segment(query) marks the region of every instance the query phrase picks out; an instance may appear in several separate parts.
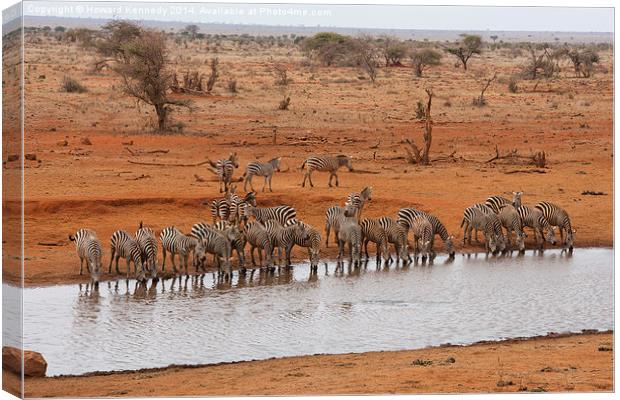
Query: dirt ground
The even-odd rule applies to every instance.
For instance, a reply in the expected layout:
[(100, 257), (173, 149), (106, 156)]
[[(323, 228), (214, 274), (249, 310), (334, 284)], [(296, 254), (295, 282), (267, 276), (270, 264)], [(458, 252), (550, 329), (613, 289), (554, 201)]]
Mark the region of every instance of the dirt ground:
[[(567, 336), (549, 337), (476, 344), (469, 346), (448, 346), (417, 350), (336, 355), (319, 355), (194, 367), (172, 366), (164, 369), (53, 378), (27, 378), (25, 384), (25, 397), (132, 397), (161, 396), (199, 396), (373, 394), (524, 392), (613, 392), (613, 333), (588, 333)], [(3, 370), (4, 388), (19, 388), (18, 376)]]
[[(175, 121), (184, 123), (183, 132), (154, 135), (149, 125), (154, 113), (148, 106), (139, 105), (119, 92), (117, 78), (109, 71), (89, 73), (94, 56), (76, 46), (45, 37), (26, 45), (25, 153), (35, 153), (38, 161), (25, 161), (25, 285), (37, 285), (84, 281), (89, 278), (78, 275), (79, 262), (68, 236), (84, 226), (95, 230), (104, 244), (104, 266), (109, 262), (108, 238), (115, 229), (135, 230), (140, 220), (157, 230), (172, 224), (188, 232), (193, 223), (210, 219), (209, 209), (200, 203), (221, 196), (214, 176), (205, 166), (189, 167), (145, 166), (129, 162), (148, 162), (193, 164), (238, 153), (241, 165), (234, 175), (240, 178), (248, 161), (283, 156), (283, 171), (273, 178), (274, 193), (261, 193), (262, 178), (253, 180), (260, 206), (294, 205), (299, 218), (323, 230), (325, 208), (344, 203), (347, 194), (372, 185), (374, 197), (363, 213), (367, 217), (394, 216), (401, 207), (413, 206), (436, 214), (455, 236), (459, 251), (482, 251), (482, 244), (462, 248), (460, 224), (463, 209), (492, 195), (523, 191), (523, 202), (533, 205), (542, 199), (556, 203), (568, 210), (576, 230), (576, 247), (612, 246), (613, 156), (612, 132), (613, 76), (611, 52), (601, 52), (602, 63), (592, 79), (573, 78), (570, 65), (562, 64), (561, 77), (538, 83), (520, 80), (518, 93), (509, 93), (507, 79), (527, 60), (498, 49), (472, 59), (467, 72), (453, 67), (453, 60), (445, 56), (442, 65), (428, 69), (424, 78), (413, 79), (411, 67), (382, 68), (374, 85), (353, 68), (305, 66), (300, 52), (290, 48), (244, 49), (223, 44), (218, 51), (222, 74), (211, 96), (182, 96), (194, 102), (194, 112), (174, 112)], [(431, 158), (455, 152), (455, 161), (437, 161), (425, 168), (406, 163), (403, 139), (422, 140), (423, 123), (415, 119), (415, 103), (425, 99), (424, 88), (430, 85), (436, 94), (432, 110), (434, 125)], [(301, 187), (300, 165), (309, 154), (351, 154), (357, 172), (339, 171), (340, 187), (328, 189), (326, 173), (315, 173), (315, 188)], [(523, 155), (539, 150), (547, 151), (548, 167), (541, 173), (531, 172), (531, 166), (484, 162), (494, 155), (496, 144), (502, 152), (516, 149)], [(191, 43), (188, 50), (173, 45), (171, 59), (178, 72), (193, 67), (208, 75), (207, 60), (214, 55)], [(3, 279), (15, 282), (19, 280), (19, 245), (6, 234)], [(487, 107), (472, 107), (471, 100), (495, 70), (500, 78), (486, 91)], [(6, 226), (18, 226), (19, 201), (8, 199), (3, 202)], [(274, 85), (273, 61), (288, 64), (291, 83), (285, 86)], [(89, 90), (84, 93), (66, 93), (59, 90), (64, 75), (75, 77)], [(276, 110), (283, 93), (292, 97), (289, 111)], [(229, 80), (236, 79), (240, 93), (232, 94), (225, 89)], [(18, 161), (3, 164), (7, 175), (18, 171)], [(306, 258), (305, 249), (295, 249), (294, 258)], [(321, 255), (334, 257), (334, 244)], [(166, 152), (132, 155), (128, 149), (135, 153), (158, 150)], [(3, 148), (3, 160), (15, 149)], [(604, 192), (597, 196), (581, 194), (585, 191)], [(439, 240), (437, 250), (444, 250)]]

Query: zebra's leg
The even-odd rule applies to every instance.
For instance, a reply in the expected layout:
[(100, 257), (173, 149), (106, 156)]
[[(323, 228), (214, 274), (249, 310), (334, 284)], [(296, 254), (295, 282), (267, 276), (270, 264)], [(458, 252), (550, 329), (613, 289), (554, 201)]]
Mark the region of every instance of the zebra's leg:
[[(126, 277), (127, 275), (127, 279), (129, 279), (131, 269), (130, 258), (129, 256), (127, 259), (126, 257), (126, 262), (127, 272)], [(137, 270), (137, 266), (134, 267), (136, 267), (136, 271)], [(135, 262), (134, 264), (135, 266)]]
[[(112, 265), (113, 260), (115, 256), (115, 249), (113, 246), (111, 249), (111, 255), (108, 272), (109, 274), (111, 273)], [(82, 273), (82, 268), (80, 268), (80, 276)]]
[(302, 187), (305, 187), (306, 180), (308, 177), (308, 173), (307, 170), (304, 174), (303, 182), (302, 183)]
[(329, 238), (331, 226), (329, 223), (326, 223), (325, 229), (326, 231), (326, 239), (325, 244), (327, 248), (329, 245)]
[(366, 236), (366, 238), (364, 238), (363, 245), (366, 259), (369, 259), (368, 246), (369, 240)]
[(254, 252), (256, 248), (256, 247), (252, 245), (250, 249), (251, 258), (252, 266), (255, 267), (256, 267), (255, 259), (254, 256)]
[(334, 175), (336, 179), (336, 187), (340, 186), (339, 185), (339, 181), (337, 173), (334, 173)]
[[(267, 186), (269, 177), (267, 174), (264, 178), (264, 182), (262, 190), (262, 193), (263, 191), (264, 193)], [(271, 192), (271, 189), (270, 190)]]
[(330, 187), (332, 187), (332, 180), (334, 175), (333, 172), (330, 172), (329, 180), (328, 185)]
[(162, 272), (165, 271), (165, 265), (166, 257), (167, 253), (165, 247), (162, 246), (163, 259), (162, 264)]
[(120, 256), (118, 253), (115, 256), (115, 269), (117, 274), (120, 274), (119, 265), (118, 266), (119, 262)]
[(83, 257), (80, 256), (79, 259), (80, 257), (80, 269), (79, 274), (82, 275), (83, 273)]
[(338, 260), (341, 260), (343, 255), (344, 247), (344, 241), (337, 239), (338, 245), (338, 250), (339, 248), (338, 255)]
[(312, 181), (311, 175), (312, 171), (310, 171), (306, 174), (308, 174), (308, 180), (309, 182), (311, 187), (314, 187), (314, 185)]
[(268, 179), (269, 187), (269, 191), (272, 192), (273, 192), (272, 187), (272, 176), (274, 175), (269, 175)]
[(252, 175), (248, 174), (245, 179), (244, 182), (244, 191), (247, 192), (247, 186), (248, 182), (251, 180), (251, 176)]
[(174, 273), (176, 274), (178, 271), (175, 262), (175, 254), (177, 253), (172, 252), (171, 253), (170, 257)]

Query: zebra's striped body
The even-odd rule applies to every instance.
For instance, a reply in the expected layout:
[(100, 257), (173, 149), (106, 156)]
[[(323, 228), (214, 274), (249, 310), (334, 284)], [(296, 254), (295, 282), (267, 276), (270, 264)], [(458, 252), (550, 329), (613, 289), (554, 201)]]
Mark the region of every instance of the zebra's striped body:
[(546, 202), (540, 202), (534, 207), (541, 211), (543, 215), (547, 220), (552, 229), (554, 227), (558, 227), (561, 239), (565, 248), (573, 249), (574, 232), (568, 213), (562, 208), (552, 203)]
[(91, 274), (91, 278), (93, 282), (97, 283), (99, 279), (99, 275), (101, 271), (102, 257), (102, 246), (95, 232), (89, 229), (79, 229), (74, 236), (69, 235), (69, 239), (75, 242), (77, 255), (80, 259), (80, 270), (79, 274), (83, 275), (83, 265), (85, 260), (86, 262), (87, 271)]
[(219, 181), (220, 187), (220, 193), (227, 192), (230, 184), (232, 180), (234, 169), (239, 167), (236, 153), (230, 153), (228, 159), (222, 159), (215, 162), (209, 160), (210, 165), (217, 176)]
[(362, 231), (356, 219), (350, 211), (355, 208), (347, 208), (347, 210), (339, 223), (339, 229), (337, 234), (339, 249), (338, 259), (342, 259), (344, 250), (345, 243), (348, 247), (349, 251), (349, 260), (356, 265), (359, 265), (361, 258)]
[[(481, 203), (477, 203), (472, 206), (470, 206), (478, 209), (483, 212), (483, 213), (488, 214), (494, 213), (493, 209), (489, 205)], [(477, 244), (479, 242), (478, 233), (478, 229), (474, 229), (474, 237)], [(467, 225), (468, 223), (466, 220), (465, 227), (463, 228), (467, 229)]]
[[(384, 230), (386, 231), (388, 242), (389, 243), (394, 245), (397, 260), (409, 261), (410, 257), (408, 253), (407, 234), (407, 230), (399, 223), (389, 217), (380, 217), (379, 222)], [(391, 254), (390, 256), (390, 262), (391, 260)]]
[(214, 199), (211, 203), (211, 207), (212, 223), (215, 224), (215, 222), (219, 220), (228, 221), (230, 217), (230, 206), (228, 200), (225, 198), (220, 198), (218, 199)]
[(198, 229), (194, 230), (195, 224), (192, 230), (192, 236), (194, 236), (194, 232), (198, 232), (198, 242), (194, 250), (194, 258), (196, 265), (196, 269), (200, 268), (201, 270), (206, 271), (206, 258), (207, 253), (214, 255), (218, 269), (218, 274), (221, 275), (223, 271), (227, 271), (226, 276), (232, 278), (232, 265), (230, 261), (232, 249), (231, 243), (237, 237), (238, 229), (234, 226), (223, 231), (219, 231), (210, 227)]
[(372, 242), (376, 244), (376, 261), (379, 262), (382, 255), (385, 262), (389, 262), (390, 255), (388, 245), (388, 236), (385, 230), (377, 219), (362, 219), (359, 223), (362, 234), (362, 246), (365, 253), (366, 259), (369, 259), (368, 247), (368, 243)]
[(333, 228), (336, 243), (338, 243), (338, 233), (340, 229), (340, 225), (343, 220), (348, 216), (352, 217), (357, 215), (357, 210), (354, 206), (350, 205), (346, 205), (345, 207), (335, 206), (329, 207), (326, 211), (326, 224), (325, 228), (326, 232), (326, 239), (325, 243), (327, 248), (329, 244), (329, 238), (331, 229)]
[[(244, 234), (240, 231), (235, 231), (235, 238), (231, 242), (232, 249), (236, 251), (240, 268), (244, 268), (245, 262), (245, 251), (246, 239)], [(218, 223), (214, 224), (214, 228), (219, 231), (223, 232), (232, 227), (231, 224), (225, 221), (219, 221)]]
[[(270, 238), (268, 233), (264, 226), (259, 222), (249, 222), (244, 228), (244, 234), (248, 243), (250, 244), (250, 252), (252, 265), (256, 266), (254, 255), (254, 250), (258, 248), (259, 262), (259, 268), (270, 267), (272, 263), (272, 259), (271, 255), (273, 251)], [(263, 265), (263, 259), (262, 252), (265, 251), (265, 265)]]
[(431, 244), (434, 234), (432, 224), (426, 215), (420, 214), (413, 217), (411, 221), (410, 228), (412, 230), (414, 242), (414, 258), (417, 262), (418, 257), (421, 255), (423, 263), (427, 259), (431, 260), (433, 256)]
[(489, 197), (485, 203), (489, 208), (491, 208), (494, 213), (499, 214), (501, 208), (505, 205), (511, 205), (516, 208), (520, 207), (521, 205), (522, 192), (513, 192), (513, 197), (512, 201), (509, 200), (503, 197), (498, 195)]
[(511, 246), (511, 239), (513, 230), (516, 235), (516, 244), (520, 252), (525, 250), (525, 235), (522, 229), (522, 225), (521, 218), (518, 213), (516, 208), (511, 205), (506, 205), (501, 208), (498, 216), (502, 225), (506, 230), (506, 243)]
[(193, 252), (198, 242), (196, 238), (192, 236), (185, 235), (175, 227), (171, 226), (163, 229), (160, 234), (160, 239), (162, 246), (163, 259), (162, 266), (162, 271), (165, 271), (165, 265), (167, 252), (169, 252), (174, 272), (178, 272), (175, 263), (175, 255), (179, 254), (180, 265), (181, 269), (184, 269), (186, 274), (188, 271), (188, 262), (190, 253)]
[(464, 228), (463, 243), (467, 242), (471, 245), (471, 231), (474, 229), (483, 230), (485, 237), (485, 249), (489, 252), (494, 253), (505, 250), (505, 243), (503, 235), (501, 222), (495, 213), (486, 214), (478, 208), (474, 207), (465, 208), (463, 219), (460, 226)]
[(453, 242), (453, 236), (449, 234), (445, 227), (437, 217), (432, 214), (427, 213), (423, 211), (412, 208), (403, 208), (398, 211), (398, 222), (406, 229), (406, 233), (410, 229), (413, 218), (418, 215), (425, 215), (433, 227), (433, 236), (431, 240), (431, 251), (434, 246), (434, 236), (438, 234), (444, 243), (446, 251), (450, 257), (453, 257), (455, 253)]
[(249, 217), (254, 216), (257, 222), (265, 223), (270, 220), (274, 220), (278, 222), (282, 225), (286, 225), (288, 221), (296, 218), (296, 212), (294, 208), (287, 205), (283, 205), (272, 207), (265, 208), (261, 207), (257, 207), (248, 205), (246, 208), (246, 215)]
[(345, 205), (350, 205), (356, 207), (357, 211), (357, 216), (358, 220), (361, 219), (361, 215), (365, 204), (367, 201), (371, 201), (372, 187), (366, 187), (359, 193), (350, 193), (347, 198)]
[(112, 234), (110, 242), (111, 246), (111, 257), (108, 272), (111, 273), (112, 265), (112, 261), (114, 260), (117, 274), (121, 274), (118, 266), (119, 258), (123, 258), (126, 260), (127, 272), (127, 277), (129, 277), (130, 271), (130, 263), (133, 262), (135, 271), (139, 281), (144, 279), (145, 269), (143, 263), (141, 250), (137, 242), (130, 234), (123, 230), (117, 230)]
[(290, 256), (292, 248), (295, 244), (295, 237), (299, 237), (306, 240), (306, 232), (302, 224), (298, 221), (285, 226), (274, 220), (270, 220), (264, 223), (264, 227), (268, 233), (270, 239), (272, 250), (278, 247), (278, 266), (282, 265), (281, 264), (282, 253), (284, 250), (286, 266), (291, 264)]
[(264, 192), (267, 185), (269, 186), (269, 191), (272, 192), (272, 187), (271, 183), (272, 177), (275, 171), (280, 171), (280, 167), (281, 157), (277, 157), (268, 161), (267, 163), (260, 163), (259, 161), (255, 161), (248, 164), (246, 168), (244, 186), (244, 190), (247, 191), (247, 184), (249, 183), (252, 191), (254, 191), (252, 184), (252, 180), (253, 176), (262, 176), (265, 178), (264, 183), (262, 190)]
[(336, 186), (339, 186), (339, 182), (337, 174), (337, 170), (341, 167), (346, 166), (351, 171), (353, 170), (351, 157), (344, 155), (338, 155), (336, 156), (326, 155), (320, 156), (311, 156), (304, 161), (301, 168), (306, 170), (302, 184), (302, 187), (305, 187), (306, 180), (308, 180), (312, 188), (314, 186), (311, 177), (312, 171), (328, 172), (330, 173), (329, 180), (329, 187), (332, 187), (332, 180), (334, 176), (336, 179)]
[(148, 227), (144, 227), (141, 221), (140, 225), (135, 235), (135, 239), (141, 251), (142, 259), (146, 269), (150, 272), (152, 278), (156, 278), (157, 274), (157, 257), (158, 251), (157, 240), (153, 230)]
[(238, 224), (242, 222), (246, 223), (248, 218), (247, 207), (250, 206), (256, 207), (256, 197), (254, 192), (249, 192), (242, 198), (231, 192), (228, 197), (228, 201), (230, 213), (228, 220), (231, 222)]
[[(538, 208), (523, 205), (517, 208), (517, 211), (521, 219), (522, 225), (524, 227), (529, 227), (533, 229), (538, 248), (542, 249), (545, 240), (554, 245), (556, 241), (554, 231), (542, 212)], [(544, 235), (544, 230), (547, 230), (547, 236)]]
[(310, 262), (310, 268), (316, 270), (318, 267), (318, 263), (320, 258), (320, 254), (321, 236), (319, 231), (313, 227), (303, 222), (299, 221), (295, 221), (291, 220), (287, 224), (296, 223), (301, 224), (305, 231), (303, 235), (294, 235), (294, 241), (295, 245), (307, 248)]

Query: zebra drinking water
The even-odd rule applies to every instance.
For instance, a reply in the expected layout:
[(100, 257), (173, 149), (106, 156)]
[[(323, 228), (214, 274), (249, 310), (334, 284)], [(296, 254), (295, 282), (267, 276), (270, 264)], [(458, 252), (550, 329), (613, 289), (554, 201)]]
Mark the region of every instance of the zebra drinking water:
[(158, 250), (156, 237), (152, 229), (148, 227), (144, 227), (142, 221), (140, 221), (139, 227), (135, 235), (135, 239), (140, 249), (145, 267), (151, 273), (151, 278), (155, 279), (157, 276), (157, 258)]
[(198, 242), (196, 238), (192, 236), (185, 235), (175, 227), (171, 226), (163, 229), (160, 234), (160, 240), (162, 244), (163, 261), (162, 264), (162, 271), (165, 271), (165, 265), (167, 252), (169, 252), (174, 272), (176, 273), (177, 269), (175, 263), (175, 254), (179, 255), (180, 268), (185, 270), (186, 275), (188, 272), (188, 262), (190, 253), (193, 252)]
[(75, 235), (69, 235), (69, 239), (75, 242), (76, 250), (77, 254), (80, 259), (80, 269), (79, 274), (83, 275), (83, 264), (86, 262), (87, 271), (91, 274), (91, 278), (94, 284), (98, 282), (102, 264), (102, 246), (95, 232), (89, 229), (79, 229)]
[[(408, 252), (407, 231), (403, 225), (389, 217), (380, 217), (379, 222), (386, 232), (389, 243), (394, 245), (397, 260), (402, 260), (402, 262), (410, 261), (411, 259)], [(390, 261), (392, 260), (390, 254)]]
[(563, 246), (571, 251), (573, 250), (574, 235), (575, 231), (572, 227), (569, 215), (564, 209), (554, 204), (547, 202), (540, 202), (534, 207), (539, 210), (540, 210), (551, 226), (551, 231), (554, 227), (558, 227)]
[[(542, 212), (537, 208), (531, 207), (526, 205), (522, 205), (516, 209), (522, 221), (522, 227), (529, 227), (533, 229), (538, 248), (542, 250), (545, 240), (554, 246), (556, 241), (554, 231)], [(547, 230), (547, 236), (543, 235), (545, 230)]]
[(368, 244), (371, 241), (376, 244), (376, 262), (379, 264), (381, 255), (386, 263), (389, 261), (390, 257), (387, 232), (385, 230), (377, 219), (362, 219), (359, 223), (362, 233), (362, 246), (365, 253), (366, 259), (369, 259)]
[(142, 253), (136, 240), (123, 230), (117, 230), (112, 234), (110, 242), (111, 246), (111, 256), (108, 271), (108, 273), (111, 273), (113, 259), (115, 263), (116, 274), (120, 274), (118, 263), (121, 257), (126, 260), (127, 272), (127, 278), (129, 278), (131, 261), (133, 262), (137, 280), (141, 281), (144, 280), (145, 270), (142, 258)]
[(454, 257), (455, 253), (453, 242), (454, 237), (448, 234), (447, 230), (443, 224), (436, 216), (414, 208), (403, 208), (398, 211), (398, 223), (405, 227), (407, 234), (414, 217), (418, 215), (425, 215), (433, 227), (433, 236), (431, 240), (431, 250), (434, 246), (434, 236), (438, 234), (444, 243), (445, 250), (451, 258)]
[(361, 217), (362, 211), (366, 202), (371, 200), (372, 191), (372, 187), (366, 187), (359, 193), (350, 193), (347, 198), (345, 205), (351, 205), (357, 208), (357, 215), (358, 221)]

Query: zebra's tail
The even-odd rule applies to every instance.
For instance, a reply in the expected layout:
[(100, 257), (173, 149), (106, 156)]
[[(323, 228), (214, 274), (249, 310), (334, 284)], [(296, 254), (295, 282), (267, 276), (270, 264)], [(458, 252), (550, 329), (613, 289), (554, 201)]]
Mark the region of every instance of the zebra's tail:
[(72, 235), (70, 235), (68, 236), (70, 241), (74, 241), (76, 240), (74, 236)]
[(300, 170), (303, 170), (304, 169), (307, 162), (307, 159), (305, 160), (304, 161), (300, 167)]
[(463, 218), (461, 223), (460, 225), (461, 229), (464, 225), (466, 221), (465, 218)]
[(142, 229), (143, 227), (143, 221), (140, 221), (139, 224), (139, 229)]

